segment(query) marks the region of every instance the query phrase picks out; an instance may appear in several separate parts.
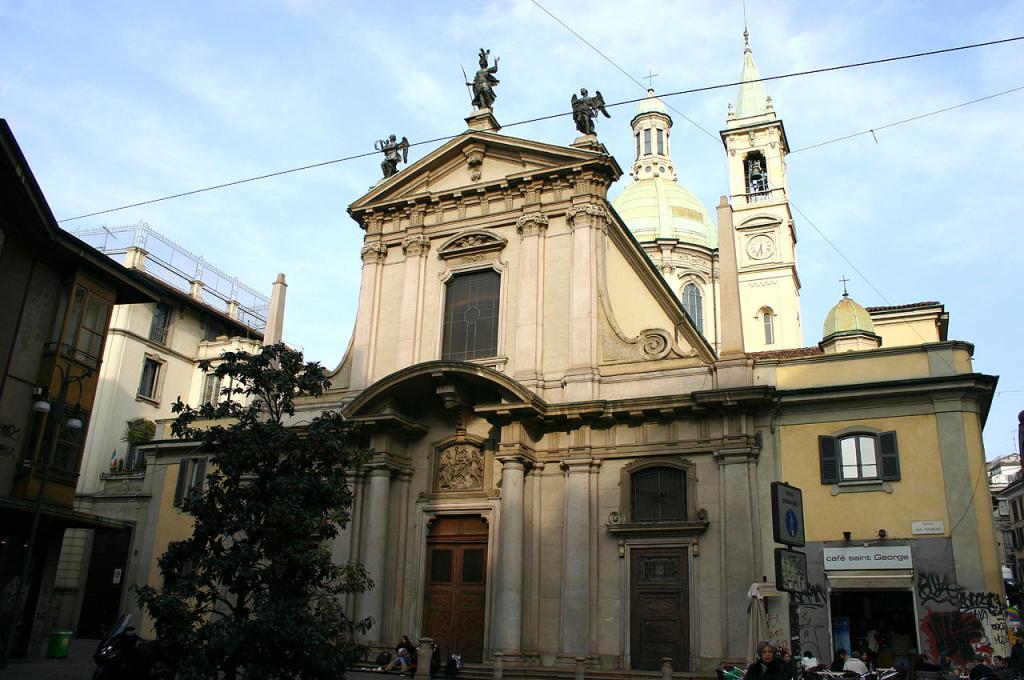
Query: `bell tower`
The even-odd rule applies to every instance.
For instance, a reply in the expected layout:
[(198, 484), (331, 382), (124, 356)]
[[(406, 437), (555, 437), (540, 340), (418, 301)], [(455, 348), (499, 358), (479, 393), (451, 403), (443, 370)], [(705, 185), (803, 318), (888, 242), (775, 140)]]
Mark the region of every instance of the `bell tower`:
[(737, 262), (740, 304), (743, 322), (744, 347), (747, 352), (803, 347), (800, 306), (800, 284), (796, 263), (796, 232), (789, 203), (785, 158), (789, 150), (784, 127), (761, 83), (749, 43), (749, 34), (744, 30), (744, 59), (736, 105), (729, 104), (726, 128), (720, 132), (726, 150)]

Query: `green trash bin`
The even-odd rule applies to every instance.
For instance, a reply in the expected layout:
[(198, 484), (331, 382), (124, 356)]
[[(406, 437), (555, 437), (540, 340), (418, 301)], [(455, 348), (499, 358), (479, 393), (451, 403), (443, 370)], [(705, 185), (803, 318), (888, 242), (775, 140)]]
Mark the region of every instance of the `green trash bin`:
[(49, 658), (57, 658), (62, 659), (68, 657), (70, 643), (74, 632), (70, 630), (58, 630), (50, 633), (49, 637), (46, 655)]

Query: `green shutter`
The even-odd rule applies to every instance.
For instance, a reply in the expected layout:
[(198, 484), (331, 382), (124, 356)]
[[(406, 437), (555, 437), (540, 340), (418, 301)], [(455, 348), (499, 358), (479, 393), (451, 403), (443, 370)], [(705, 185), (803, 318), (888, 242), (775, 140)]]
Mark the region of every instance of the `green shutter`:
[(836, 437), (826, 436), (819, 436), (819, 450), (821, 481), (822, 484), (833, 484), (839, 482), (839, 466), (838, 445)]
[(880, 454), (881, 472), (881, 478), (884, 480), (900, 480), (900, 470), (896, 432), (893, 431), (881, 433), (878, 437)]
[(174, 499), (174, 506), (181, 506), (184, 498), (186, 488), (189, 459), (183, 457), (180, 461)]
[(207, 458), (200, 458), (196, 460), (196, 470), (194, 478), (194, 483), (191, 492), (194, 495), (198, 495), (203, 489), (205, 482), (207, 466)]

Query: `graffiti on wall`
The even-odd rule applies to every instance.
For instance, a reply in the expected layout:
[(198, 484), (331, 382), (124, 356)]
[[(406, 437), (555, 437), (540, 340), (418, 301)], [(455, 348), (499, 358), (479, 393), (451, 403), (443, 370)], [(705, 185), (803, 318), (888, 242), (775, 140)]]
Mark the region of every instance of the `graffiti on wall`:
[(929, 654), (936, 660), (946, 658), (955, 664), (966, 664), (980, 659), (984, 656), (995, 654), (1006, 655), (1009, 650), (1005, 606), (997, 593), (969, 591), (965, 590), (946, 575), (923, 571), (917, 576), (917, 594), (921, 604), (935, 603), (937, 609), (950, 609), (950, 611), (934, 611), (930, 607), (921, 622), (921, 630), (926, 640)]
[(790, 646), (785, 634), (782, 618), (777, 613), (769, 613), (767, 616), (767, 640), (771, 642), (777, 647), (781, 646), (787, 648)]
[(13, 458), (16, 451), (16, 445), (20, 437), (21, 429), (11, 424), (4, 423), (0, 423), (0, 456)]
[(955, 665), (966, 665), (979, 659), (984, 653), (992, 654), (992, 647), (987, 642), (985, 629), (975, 613), (956, 611), (928, 611), (922, 621), (921, 629), (935, 660), (947, 659)]
[(825, 607), (827, 600), (827, 594), (823, 585), (818, 583), (809, 583), (807, 590), (789, 594), (797, 608), (801, 649), (812, 651), (816, 656), (830, 655), (829, 628)]

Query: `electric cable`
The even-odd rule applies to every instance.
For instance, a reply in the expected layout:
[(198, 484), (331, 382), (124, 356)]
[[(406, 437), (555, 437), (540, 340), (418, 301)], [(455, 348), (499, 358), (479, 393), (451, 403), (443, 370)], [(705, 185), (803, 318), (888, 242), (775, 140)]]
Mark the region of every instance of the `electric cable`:
[[(1024, 35), (947, 48), (807, 70), (743, 81), (736, 81), (675, 91), (658, 95), (660, 99), (733, 87), (743, 83), (766, 82), (894, 62), (1003, 44), (1024, 40)], [(376, 155), (379, 151), (375, 150), (334, 159), (218, 184), (93, 212), (62, 219), (57, 222), (63, 223), (188, 196), (288, 174)], [(526, 119), (507, 124), (505, 128), (513, 127), (573, 115), (568, 111)], [(460, 136), (465, 132), (458, 133), (410, 143), (410, 147), (447, 141)], [(642, 102), (646, 97), (641, 97), (610, 103), (607, 108)]]
[(871, 128), (861, 131), (803, 147), (789, 151), (789, 155), (861, 136), (929, 117), (1009, 94), (1024, 90), (1024, 86), (1019, 86), (1007, 90), (974, 99), (926, 113)]

